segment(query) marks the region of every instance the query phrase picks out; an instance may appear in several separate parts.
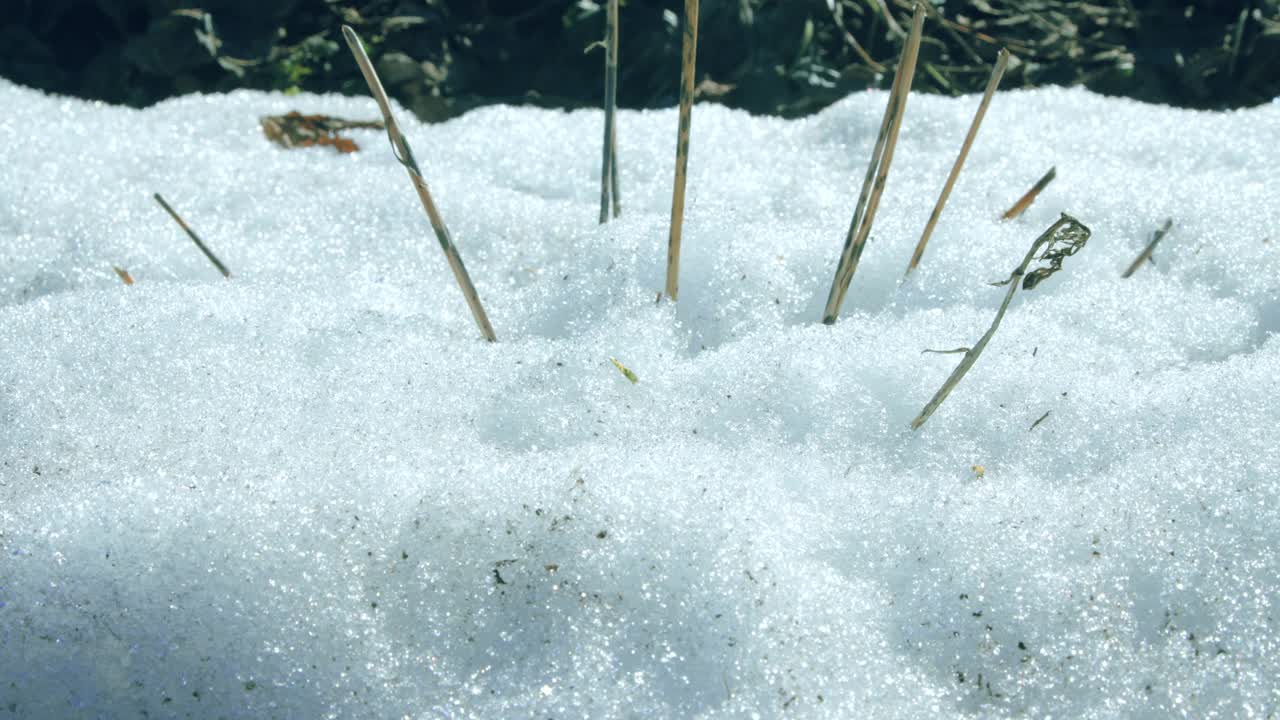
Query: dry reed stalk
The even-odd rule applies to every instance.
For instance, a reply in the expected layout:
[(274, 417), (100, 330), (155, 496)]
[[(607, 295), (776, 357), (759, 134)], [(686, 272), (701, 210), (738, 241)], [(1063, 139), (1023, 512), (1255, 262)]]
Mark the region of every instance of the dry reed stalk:
[(383, 116), (385, 126), (396, 159), (405, 167), (452, 271), (478, 326), (486, 340), (492, 342), (496, 341), (496, 336), (452, 238), (432, 198), (425, 180), (406, 140), (400, 130), (392, 114), (387, 95), (358, 35), (349, 25), (343, 25), (342, 30), (348, 44)]
[(1056, 166), (1050, 168), (1048, 172), (1036, 182), (1030, 190), (1025, 194), (1011, 207), (1002, 215), (1002, 219), (1007, 220), (1015, 219), (1023, 213), (1034, 201), (1037, 197), (1056, 177)]
[(158, 192), (152, 196), (161, 206), (187, 234), (206, 257), (226, 279), (231, 279), (231, 273), (227, 268), (214, 254)]
[(1008, 64), (1009, 54), (1007, 50), (1002, 48), (999, 54), (983, 96), (961, 148), (914, 252), (907, 269), (907, 275), (916, 268), (920, 261), (929, 239), (938, 221), (978, 132), (986, 112)]
[(904, 46), (886, 108), (885, 114), (851, 224), (849, 229), (824, 311), (823, 320), (824, 324), (833, 324), (836, 320), (869, 235), (888, 174), (911, 87), (917, 61), (925, 13), (924, 5), (917, 2), (913, 16), (911, 31)]
[(691, 123), (691, 114), (694, 98), (699, 0), (685, 0), (685, 15), (683, 32), (680, 101), (677, 154), (670, 229), (665, 293), (673, 302), (678, 296), (678, 280)]
[(979, 65), (983, 64), (983, 59), (973, 48), (951, 25), (936, 7), (933, 0), (925, 0), (927, 8), (931, 16), (938, 20), (940, 24), (943, 28), (950, 36), (967, 54), (974, 63)]
[[(972, 348), (967, 348), (961, 361), (937, 392), (911, 424), (913, 431), (924, 424), (951, 392), (974, 364), (997, 330), (1014, 296), (1020, 287), (1025, 290), (1034, 289), (1041, 281), (1060, 269), (1064, 258), (1073, 254), (1083, 247), (1091, 235), (1091, 229), (1065, 213), (1035, 240), (1022, 261), (1006, 280), (994, 285), (1008, 285), (1008, 290), (989, 328)], [(1049, 264), (1028, 273), (1027, 267), (1036, 259), (1045, 261)], [(1044, 252), (1038, 259), (1035, 254), (1044, 248)], [(1055, 252), (1055, 246), (1060, 243), (1062, 247)]]
[(667, 296), (674, 301), (680, 292), (680, 242), (685, 223), (685, 180), (689, 171), (689, 131), (694, 111), (694, 73), (698, 52), (698, 0), (685, 0), (685, 23), (684, 42), (681, 46), (680, 60), (680, 130), (676, 142), (676, 182), (671, 194), (671, 233), (667, 238)]
[(824, 312), (824, 321), (828, 324), (833, 323), (838, 309), (836, 302), (840, 298), (839, 286), (846, 267), (853, 262), (854, 242), (861, 224), (867, 201), (876, 176), (891, 122), (897, 107), (903, 64), (901, 59), (897, 67), (882, 121), (864, 179), (862, 187), (838, 263), (835, 276)]
[(1166, 220), (1162, 227), (1155, 231), (1151, 240), (1145, 248), (1122, 275), (1122, 278), (1130, 278), (1143, 263), (1150, 260), (1158, 243), (1165, 237), (1172, 228), (1173, 222), (1171, 218)]
[(619, 166), (617, 146), (617, 125), (615, 121), (611, 142), (612, 161), (610, 166), (611, 188), (612, 214), (614, 218), (619, 217), (621, 212), (620, 190), (619, 183)]
[(617, 196), (618, 192), (615, 107), (616, 106), (618, 59), (618, 0), (609, 0), (606, 17), (605, 62), (605, 92), (604, 103), (605, 125), (604, 130), (599, 223), (608, 222), (610, 203), (612, 197), (613, 216), (617, 217), (620, 212), (620, 203)]
[(907, 37), (908, 33), (898, 24), (891, 11), (884, 0), (872, 0), (872, 4), (879, 10), (890, 30), (900, 38)]

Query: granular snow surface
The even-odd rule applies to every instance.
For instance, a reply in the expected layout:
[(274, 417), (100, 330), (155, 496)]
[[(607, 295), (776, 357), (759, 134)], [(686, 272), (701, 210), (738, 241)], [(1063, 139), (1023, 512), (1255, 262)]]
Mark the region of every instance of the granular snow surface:
[[(622, 218), (597, 226), (600, 114), (491, 106), (437, 126), (401, 120), (500, 338), (483, 342), (384, 134), (355, 130), (360, 153), (282, 149), (264, 140), (257, 118), (296, 109), (364, 120), (377, 116), (370, 98), (248, 93), (175, 99), (141, 111), (50, 96), (0, 82), (0, 566), (0, 718), (850, 717), (1265, 718), (1280, 714), (1280, 144), (1280, 104), (1224, 114), (1173, 110), (1058, 88), (998, 95), (918, 272), (901, 277), (978, 100), (913, 95), (879, 216), (838, 325), (818, 322), (885, 103), (884, 92), (859, 93), (808, 119), (782, 121), (700, 104), (694, 114), (680, 302), (654, 301), (663, 284), (676, 133), (675, 110), (620, 113)], [(1021, 292), (979, 362), (920, 431), (908, 427), (960, 358), (921, 351), (972, 345), (987, 327), (1005, 291), (994, 287), (1063, 210), (1093, 228), (1090, 244), (1032, 292)], [(233, 271), (224, 281), (150, 197), (160, 191)], [(1053, 164), (1058, 177), (1019, 220), (996, 218)], [(1131, 280), (1119, 276), (1167, 217), (1175, 228)], [(137, 284), (123, 286), (111, 265), (127, 268)]]

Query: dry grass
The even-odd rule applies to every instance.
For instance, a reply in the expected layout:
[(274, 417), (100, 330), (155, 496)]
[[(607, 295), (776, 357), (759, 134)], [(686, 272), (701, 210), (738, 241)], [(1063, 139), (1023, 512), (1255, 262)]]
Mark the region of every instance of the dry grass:
[(682, 47), (682, 64), (677, 155), (671, 217), (665, 290), (667, 296), (674, 301), (678, 296), (678, 281), (690, 136), (692, 107), (694, 99), (699, 5), (698, 0), (685, 0), (685, 14)]
[(406, 169), (458, 284), (470, 308), (476, 323), (487, 341), (496, 341), (496, 336), (474, 286), (430, 193), (410, 148), (392, 114), (387, 95), (358, 35), (350, 26), (343, 25), (343, 33), (375, 100), (379, 106), (393, 150), (397, 159)]

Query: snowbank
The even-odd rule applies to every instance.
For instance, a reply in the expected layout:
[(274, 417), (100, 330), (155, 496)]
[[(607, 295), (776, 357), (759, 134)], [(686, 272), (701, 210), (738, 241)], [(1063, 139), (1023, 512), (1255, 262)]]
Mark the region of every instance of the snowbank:
[[(262, 139), (257, 117), (294, 109), (373, 119), (371, 99), (253, 94), (183, 98), (141, 111), (50, 97), (0, 81), (0, 128), (7, 139), (0, 201), (0, 718), (157, 717), (997, 717), (1263, 717), (1280, 712), (1280, 477), (1280, 200), (1280, 104), (1225, 115), (1172, 110), (1059, 89), (1001, 94), (994, 104), (919, 271), (903, 286), (902, 273), (971, 117), (977, 98), (913, 97), (876, 227), (837, 326), (817, 324), (885, 100), (879, 91), (851, 97), (815, 117), (790, 122), (702, 106), (695, 111), (680, 305), (654, 302), (662, 283), (676, 124), (674, 111), (621, 114), (622, 220), (597, 227), (600, 113), (488, 107), (444, 125), (422, 126), (399, 114), (501, 340), (483, 343), (384, 135), (358, 130), (362, 153), (279, 149)], [(1093, 227), (1090, 245), (1035, 291), (1019, 295), (987, 352), (929, 423), (914, 434), (907, 426), (959, 359), (920, 351), (969, 345), (984, 331), (1004, 291), (993, 287), (1062, 210)], [(235, 273), (225, 282), (149, 197), (161, 191)], [(995, 218), (1052, 164), (1059, 177), (1020, 220)], [(1166, 216), (1176, 227), (1132, 280), (1119, 276)], [(110, 265), (126, 266), (138, 284), (122, 286)], [(614, 356), (640, 377), (633, 386), (608, 359)]]

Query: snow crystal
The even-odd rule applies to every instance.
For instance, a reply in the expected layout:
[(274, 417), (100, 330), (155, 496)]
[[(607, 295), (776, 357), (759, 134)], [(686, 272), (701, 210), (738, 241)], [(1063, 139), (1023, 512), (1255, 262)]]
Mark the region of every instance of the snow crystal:
[[(257, 117), (297, 110), (373, 119), (369, 98), (252, 93), (183, 97), (140, 111), (43, 95), (0, 81), (0, 130), (7, 139), (0, 202), (0, 717), (995, 717), (1268, 717), (1280, 712), (1280, 477), (1280, 297), (1279, 104), (1234, 113), (1193, 113), (1055, 88), (997, 96), (918, 272), (901, 276), (967, 127), (977, 99), (913, 96), (876, 226), (836, 326), (818, 322), (886, 97), (859, 93), (808, 119), (786, 121), (701, 105), (695, 110), (680, 303), (654, 302), (663, 280), (676, 125), (675, 110), (620, 113), (621, 219), (597, 226), (600, 112), (489, 107), (437, 126), (400, 118), (498, 333), (497, 345), (481, 340), (402, 171), (378, 131), (352, 131), (362, 151), (284, 150), (263, 139)], [(987, 327), (1004, 291), (993, 287), (1062, 210), (1094, 229), (1088, 246), (1032, 292), (1021, 293), (979, 362), (921, 431), (907, 427), (959, 359), (920, 351), (971, 345)], [(160, 191), (235, 273), (225, 282), (150, 198)], [(1053, 164), (1058, 177), (1018, 221), (996, 218)], [(1175, 228), (1131, 280), (1119, 276), (1166, 217)], [(137, 284), (124, 287), (110, 266), (127, 267)]]

